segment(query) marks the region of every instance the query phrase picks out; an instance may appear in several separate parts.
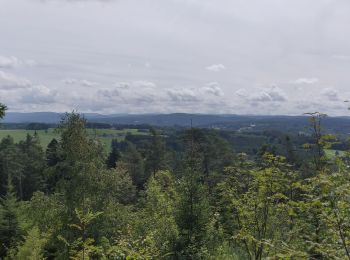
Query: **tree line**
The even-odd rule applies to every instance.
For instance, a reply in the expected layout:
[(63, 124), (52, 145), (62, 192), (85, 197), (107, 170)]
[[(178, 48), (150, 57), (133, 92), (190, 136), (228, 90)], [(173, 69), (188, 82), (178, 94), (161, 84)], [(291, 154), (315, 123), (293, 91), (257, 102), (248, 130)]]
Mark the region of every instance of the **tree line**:
[[(86, 121), (78, 113), (70, 113), (64, 117), (57, 129), (61, 138), (51, 140), (46, 150), (41, 149), (39, 135), (28, 135), (26, 139), (17, 143), (9, 136), (0, 141), (0, 259), (350, 259), (350, 183), (349, 156), (328, 159), (323, 151), (337, 141), (335, 137), (324, 133), (322, 129), (323, 115), (318, 113), (310, 114), (310, 126), (313, 134), (310, 143), (303, 145), (308, 156), (297, 160), (293, 144), (286, 145), (286, 156), (281, 156), (267, 146), (261, 148), (255, 157), (235, 153), (228, 142), (217, 135), (193, 128), (175, 133), (176, 140), (170, 140), (156, 129), (152, 129), (149, 138), (142, 142), (112, 142), (111, 152), (106, 156), (100, 142), (89, 135), (86, 130)], [(0, 116), (4, 115), (6, 107), (1, 105)]]

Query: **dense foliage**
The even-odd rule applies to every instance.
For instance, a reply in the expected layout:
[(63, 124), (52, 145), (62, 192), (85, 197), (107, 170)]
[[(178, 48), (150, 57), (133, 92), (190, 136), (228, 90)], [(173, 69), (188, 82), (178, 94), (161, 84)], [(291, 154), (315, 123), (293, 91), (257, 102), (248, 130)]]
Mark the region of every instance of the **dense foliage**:
[(198, 129), (183, 130), (168, 136), (156, 129), (151, 129), (149, 136), (141, 140), (130, 137), (123, 142), (113, 141), (110, 154), (105, 155), (100, 142), (87, 133), (85, 120), (77, 113), (65, 115), (57, 130), (61, 138), (52, 140), (45, 151), (41, 148), (39, 135), (29, 136), (24, 140), (16, 144), (10, 136), (0, 141), (0, 259), (350, 259), (350, 183), (349, 156), (328, 158), (324, 151), (336, 142), (334, 137), (323, 132), (321, 123), (324, 116), (318, 113), (310, 115), (311, 136), (305, 144), (302, 157), (287, 135), (283, 140), (284, 151), (265, 145), (252, 156), (242, 153), (235, 153), (230, 143), (215, 132)]

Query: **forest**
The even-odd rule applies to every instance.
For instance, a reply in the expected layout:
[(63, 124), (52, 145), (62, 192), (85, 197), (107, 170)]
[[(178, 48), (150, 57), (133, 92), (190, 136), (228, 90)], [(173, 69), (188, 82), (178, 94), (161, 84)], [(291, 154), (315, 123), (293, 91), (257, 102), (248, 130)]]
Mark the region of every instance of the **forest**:
[[(268, 144), (263, 144), (253, 153), (237, 152), (226, 138), (214, 131), (191, 127), (172, 131), (171, 135), (158, 128), (150, 128), (150, 135), (144, 139), (112, 140), (110, 152), (106, 154), (99, 140), (88, 134), (86, 121), (82, 115), (73, 112), (65, 114), (56, 130), (60, 138), (53, 139), (44, 150), (37, 134), (29, 135), (23, 141), (15, 142), (11, 136), (3, 138), (0, 143), (0, 259), (201, 259), (350, 259), (350, 151), (341, 155), (327, 156), (326, 151), (340, 143), (337, 136), (331, 135), (323, 127), (322, 123), (326, 115), (319, 113), (309, 113), (308, 137), (292, 141), (286, 133), (278, 150)], [(0, 118), (4, 117), (7, 107), (0, 104)]]

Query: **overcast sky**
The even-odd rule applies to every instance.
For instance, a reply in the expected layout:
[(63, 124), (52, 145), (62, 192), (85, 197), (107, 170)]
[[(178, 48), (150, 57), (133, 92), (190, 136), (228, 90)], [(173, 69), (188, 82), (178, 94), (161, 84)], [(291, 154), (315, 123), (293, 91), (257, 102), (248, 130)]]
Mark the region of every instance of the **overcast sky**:
[(252, 114), (288, 114), (299, 115), (305, 112), (321, 111), (333, 115), (349, 115), (344, 101), (350, 97), (350, 0), (344, 0), (31, 0), (0, 0), (0, 102), (7, 104), (11, 111), (71, 111), (107, 113), (159, 113), (182, 112)]

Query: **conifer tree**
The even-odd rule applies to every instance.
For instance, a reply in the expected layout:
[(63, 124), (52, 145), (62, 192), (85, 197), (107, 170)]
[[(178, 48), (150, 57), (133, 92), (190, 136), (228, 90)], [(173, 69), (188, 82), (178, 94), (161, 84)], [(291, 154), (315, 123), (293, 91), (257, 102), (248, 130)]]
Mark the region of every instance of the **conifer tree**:
[(141, 189), (146, 181), (144, 166), (144, 161), (140, 153), (133, 144), (129, 142), (126, 150), (124, 154), (122, 159), (125, 163), (129, 174), (131, 177), (133, 181), (134, 185)]
[(150, 173), (154, 176), (155, 176), (156, 172), (165, 168), (165, 160), (166, 150), (164, 141), (156, 129), (152, 128), (151, 128), (150, 132), (152, 137), (150, 143), (149, 143), (146, 155), (146, 167)]
[(111, 152), (109, 154), (107, 161), (107, 167), (110, 168), (115, 168), (117, 163), (121, 156), (121, 155), (118, 148), (118, 140), (112, 140), (111, 147)]
[(181, 248), (181, 253), (186, 256), (194, 256), (200, 253), (200, 249), (204, 247), (204, 238), (206, 234), (207, 225), (210, 219), (210, 210), (208, 198), (208, 187), (204, 185), (203, 170), (202, 168), (203, 164), (203, 158), (199, 152), (198, 154), (198, 148), (194, 142), (194, 136), (190, 135), (187, 141), (187, 148), (185, 160), (185, 168), (183, 176), (180, 181), (178, 189), (179, 196), (177, 221), (180, 231), (179, 247)]
[(11, 247), (14, 247), (21, 237), (21, 233), (19, 225), (18, 216), (18, 208), (19, 204), (16, 197), (12, 183), (11, 177), (9, 174), (8, 179), (7, 191), (6, 195), (0, 198), (0, 258), (4, 258)]
[(53, 138), (48, 145), (46, 151), (46, 162), (49, 167), (55, 166), (59, 161), (59, 153), (58, 155), (59, 149), (59, 142), (54, 138)]

